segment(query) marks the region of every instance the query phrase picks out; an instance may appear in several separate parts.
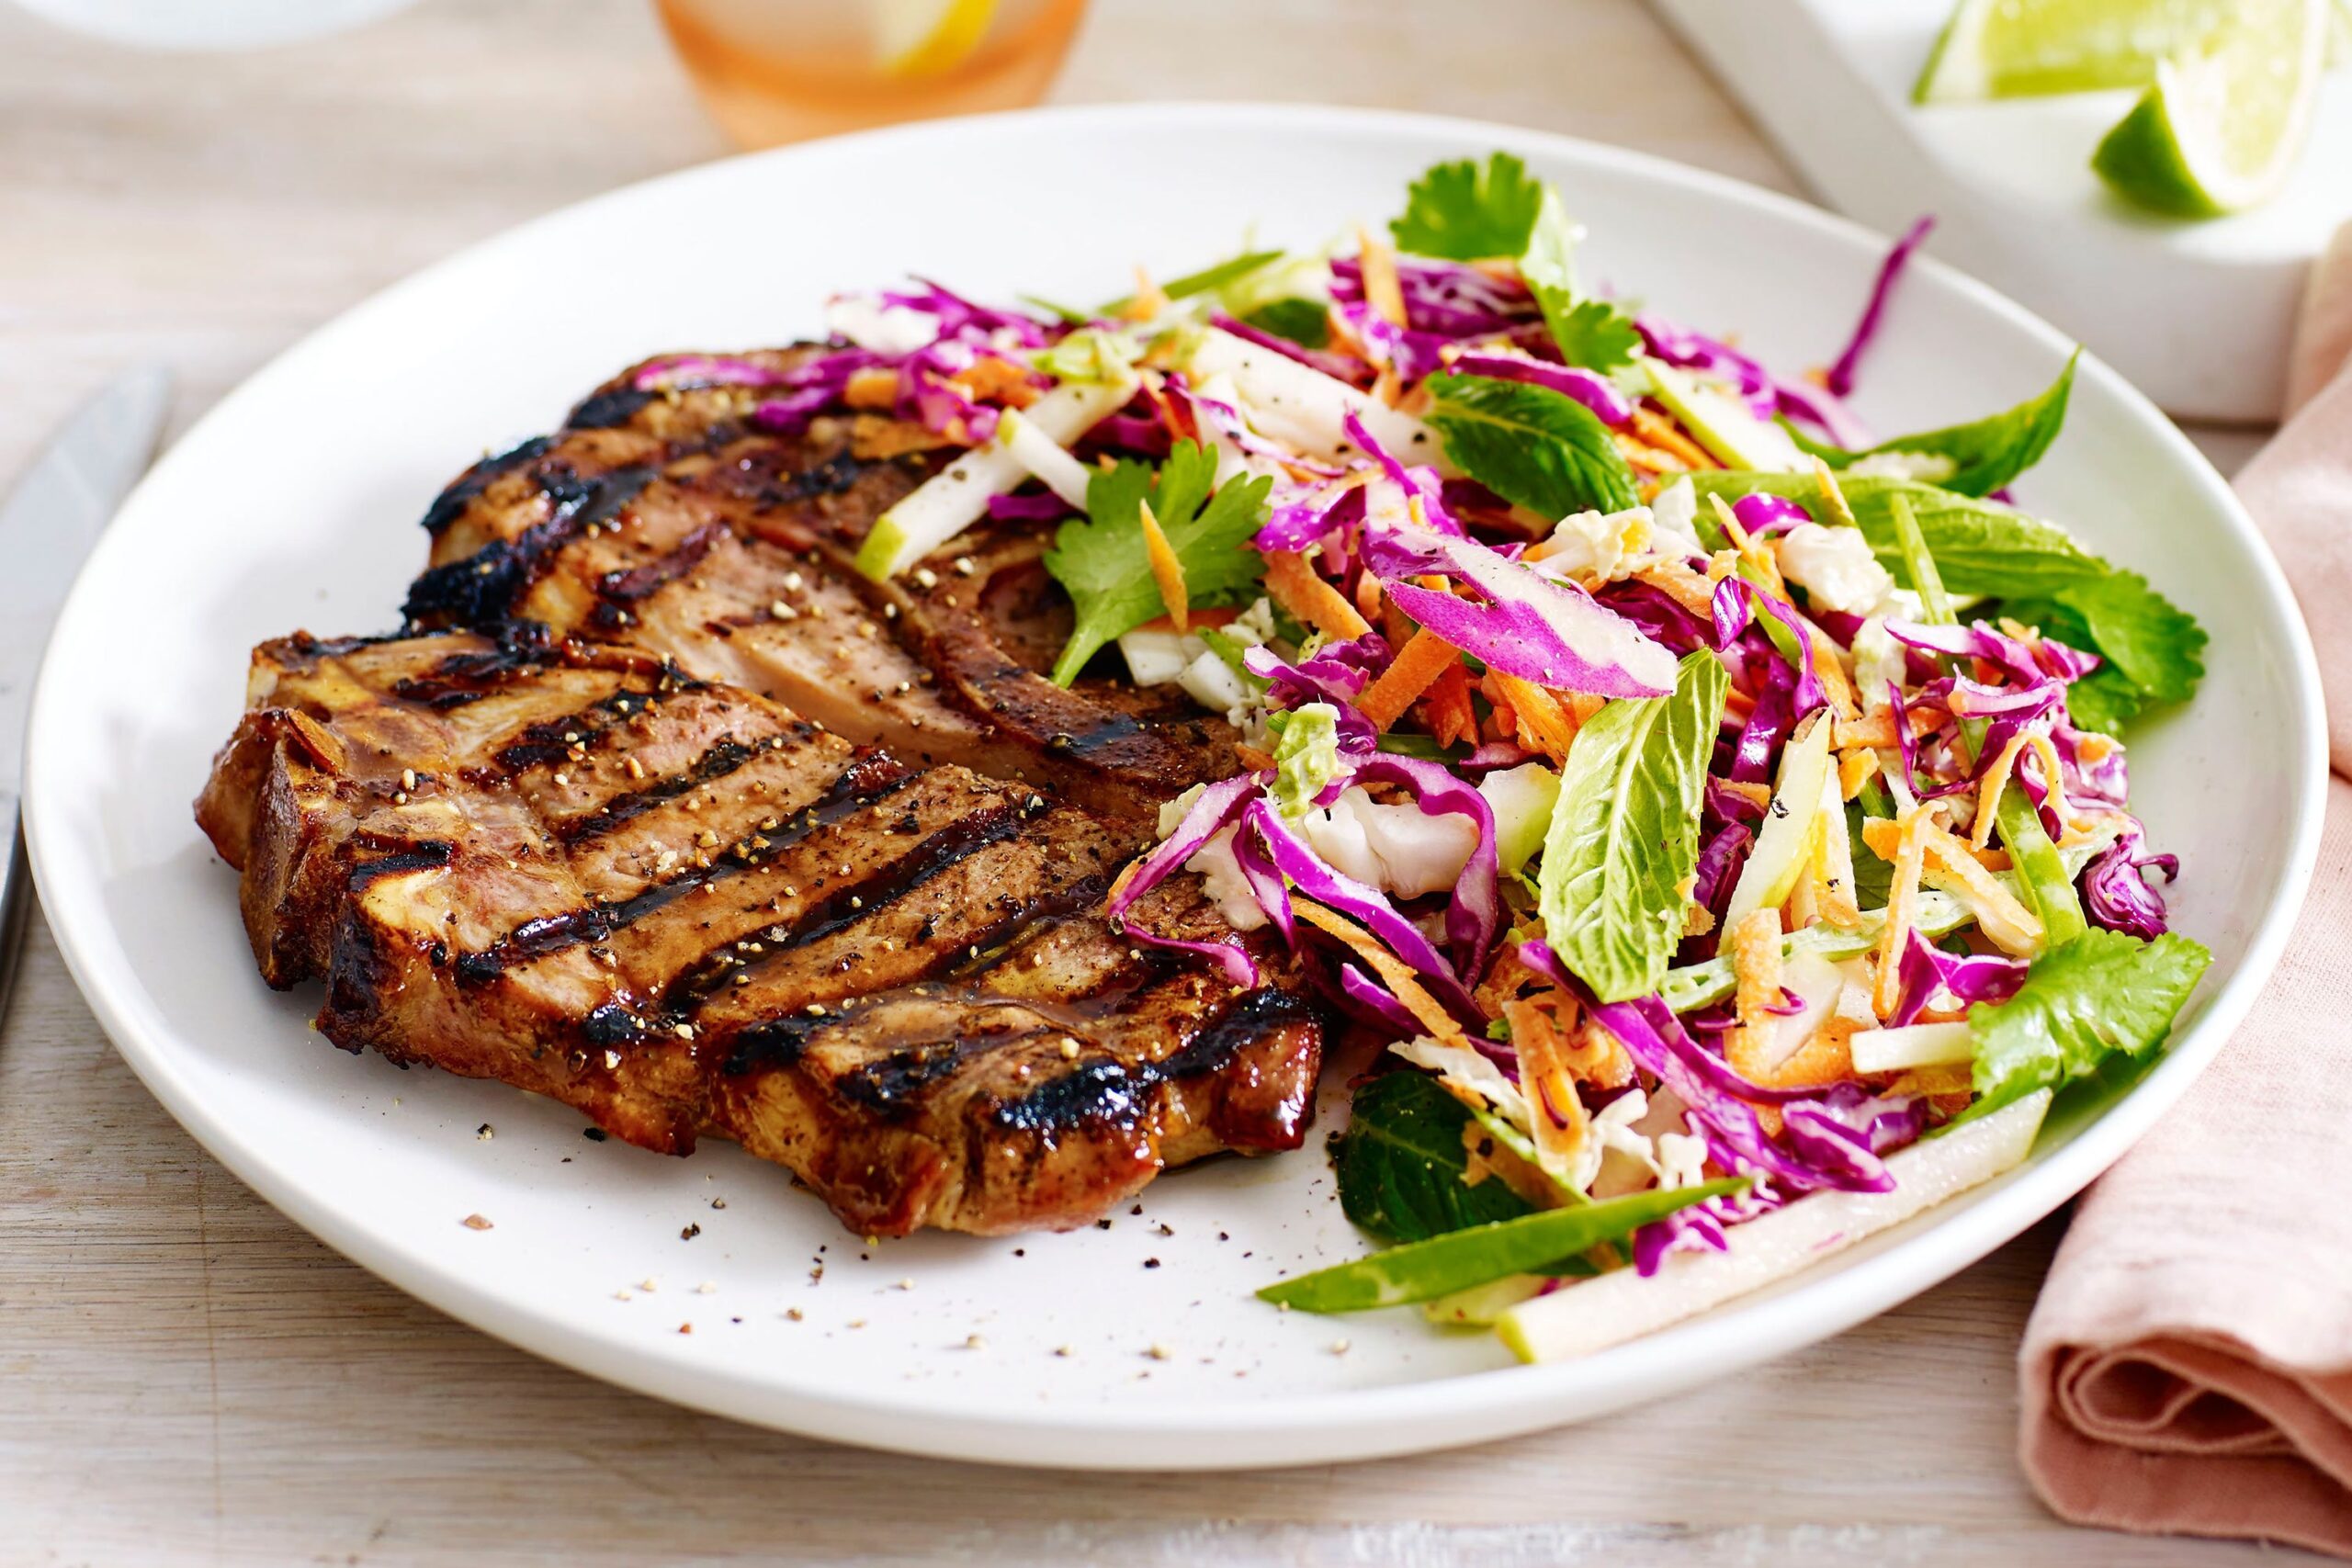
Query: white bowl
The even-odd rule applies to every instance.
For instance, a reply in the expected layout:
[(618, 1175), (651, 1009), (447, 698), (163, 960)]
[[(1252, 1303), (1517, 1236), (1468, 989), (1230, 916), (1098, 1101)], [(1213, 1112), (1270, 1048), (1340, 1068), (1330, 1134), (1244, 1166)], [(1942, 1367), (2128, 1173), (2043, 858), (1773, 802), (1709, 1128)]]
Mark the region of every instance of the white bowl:
[[(425, 544), (414, 523), (440, 484), (477, 454), (548, 427), (584, 389), (641, 354), (776, 342), (815, 330), (826, 293), (920, 272), (984, 295), (1091, 299), (1120, 292), (1137, 259), (1167, 276), (1261, 239), (1307, 245), (1397, 209), (1407, 180), (1431, 161), (1508, 146), (1557, 183), (1590, 231), (1586, 274), (1795, 369), (1836, 352), (1881, 257), (1881, 239), (1782, 198), (1647, 157), (1498, 126), (1321, 108), (1153, 107), (1058, 111), (919, 126), (733, 160), (624, 190), (530, 224), (432, 268), (322, 329), (231, 396), (160, 463), (98, 548), (62, 616), (36, 699), (29, 835), (51, 924), (99, 1018), (156, 1096), (232, 1170), (330, 1245), (441, 1309), (548, 1357), (646, 1392), (743, 1418), (851, 1441), (979, 1460), (1138, 1469), (1307, 1462), (1428, 1449), (1575, 1420), (1722, 1375), (1839, 1330), (1951, 1274), (2076, 1192), (2178, 1096), (2244, 1013), (2278, 954), (2315, 855), (2324, 772), (2318, 684), (2307, 638), (2279, 572), (2222, 480), (2148, 403), (2096, 361), (2083, 366), (2066, 434), (2021, 491), (2196, 613), (2213, 636), (2205, 695), (2137, 738), (2137, 796), (2160, 842), (2183, 855), (2177, 922), (2216, 953), (2165, 1061), (2135, 1086), (2055, 1120), (2030, 1164), (1992, 1187), (1829, 1262), (1773, 1293), (1580, 1362), (1519, 1369), (1489, 1337), (1438, 1335), (1408, 1311), (1334, 1322), (1266, 1309), (1249, 1292), (1276, 1275), (1364, 1250), (1339, 1212), (1319, 1145), (1274, 1160), (1221, 1162), (1160, 1181), (1110, 1229), (1001, 1241), (931, 1235), (865, 1249), (780, 1171), (723, 1146), (681, 1161), (583, 1140), (574, 1113), (503, 1088), (341, 1055), (305, 1028), (315, 995), (273, 996), (256, 980), (236, 918), (233, 880), (192, 828), (187, 804), (239, 712), (248, 645), (302, 626), (326, 634), (388, 627)], [(2007, 404), (2048, 384), (2069, 348), (2049, 327), (1931, 262), (1907, 277), (1865, 368), (1860, 410), (1882, 430), (1929, 427)]]

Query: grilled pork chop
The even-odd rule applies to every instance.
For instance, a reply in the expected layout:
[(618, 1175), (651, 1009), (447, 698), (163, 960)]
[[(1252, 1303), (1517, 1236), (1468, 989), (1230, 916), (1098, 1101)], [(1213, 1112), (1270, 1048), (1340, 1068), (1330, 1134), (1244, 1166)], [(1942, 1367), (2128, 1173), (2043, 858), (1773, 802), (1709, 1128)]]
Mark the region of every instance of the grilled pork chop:
[[(1219, 1150), (1284, 1150), (1302, 1141), (1319, 1057), (1320, 1027), (1290, 960), (1261, 932), (1247, 940), (1270, 983), (1243, 992), (1191, 955), (1130, 942), (1100, 912), (1113, 876), (1138, 846), (1141, 826), (951, 764), (918, 767), (847, 741), (768, 701), (624, 648), (566, 641), (530, 626), (384, 639), (286, 638), (256, 649), (245, 714), (197, 805), (199, 824), (241, 874), (242, 910), (263, 976), (274, 987), (325, 980), (319, 1028), (338, 1044), (503, 1081), (569, 1102), (611, 1134), (649, 1149), (684, 1154), (707, 1132), (789, 1167), (857, 1231), (900, 1235), (921, 1225), (988, 1233), (1087, 1223), (1170, 1165)], [(1137, 906), (1131, 921), (1191, 940), (1230, 935), (1193, 879), (1176, 878)]]
[[(741, 386), (639, 391), (634, 368), (591, 395), (560, 432), (480, 462), (452, 483), (426, 513), (433, 565), (413, 584), (405, 608), (413, 626), (491, 628), (516, 617), (540, 621), (562, 636), (623, 642), (658, 653), (692, 675), (758, 691), (853, 741), (881, 744), (910, 761), (959, 762), (993, 776), (1051, 784), (1073, 801), (1106, 811), (1143, 814), (1191, 784), (1237, 771), (1231, 727), (1192, 709), (1187, 699), (1097, 681), (1066, 691), (1044, 676), (1069, 632), (1070, 608), (1041, 565), (1047, 532), (1037, 525), (985, 523), (889, 584), (869, 583), (849, 565), (875, 518), (944, 465), (938, 439), (918, 424), (869, 414), (821, 418), (794, 435), (763, 433), (749, 418), (763, 394)], [(782, 371), (815, 350), (799, 348), (729, 356)]]

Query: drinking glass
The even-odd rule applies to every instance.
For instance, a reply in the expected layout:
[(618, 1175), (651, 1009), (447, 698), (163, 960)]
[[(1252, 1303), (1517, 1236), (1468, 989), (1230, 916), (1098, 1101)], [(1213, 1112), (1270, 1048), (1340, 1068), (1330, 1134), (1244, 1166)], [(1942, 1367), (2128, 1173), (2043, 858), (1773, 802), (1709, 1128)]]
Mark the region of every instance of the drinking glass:
[(1086, 0), (656, 0), (657, 11), (707, 107), (730, 135), (746, 146), (765, 146), (897, 121), (1024, 107), (1040, 99), (1062, 63)]

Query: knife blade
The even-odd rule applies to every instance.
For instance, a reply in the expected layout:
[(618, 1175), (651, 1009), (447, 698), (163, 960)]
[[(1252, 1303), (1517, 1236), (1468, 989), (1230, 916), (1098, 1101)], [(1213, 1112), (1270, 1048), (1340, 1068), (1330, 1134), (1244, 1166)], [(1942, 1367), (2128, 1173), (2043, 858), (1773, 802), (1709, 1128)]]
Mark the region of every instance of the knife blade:
[(0, 556), (11, 565), (0, 577), (0, 840), (8, 846), (0, 865), (0, 1013), (5, 1011), (28, 900), (30, 871), (20, 827), (28, 715), (37, 670), (58, 611), (88, 553), (154, 455), (168, 407), (173, 379), (165, 367), (149, 364), (121, 373), (74, 413), (32, 464), (0, 510)]

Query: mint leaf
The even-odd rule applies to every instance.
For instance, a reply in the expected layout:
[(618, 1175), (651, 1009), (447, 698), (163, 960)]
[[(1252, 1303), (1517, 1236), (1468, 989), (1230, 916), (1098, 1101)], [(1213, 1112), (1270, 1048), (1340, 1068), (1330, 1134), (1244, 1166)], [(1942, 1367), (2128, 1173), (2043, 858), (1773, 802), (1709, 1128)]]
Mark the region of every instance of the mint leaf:
[(2170, 933), (2147, 942), (2120, 932), (2091, 929), (2034, 959), (2023, 987), (2006, 1003), (1973, 1005), (1967, 1017), (1977, 1045), (1972, 1083), (1978, 1098), (1966, 1115), (1979, 1116), (2043, 1087), (2057, 1087), (2096, 1072), (2112, 1056), (2143, 1057), (2165, 1041), (2176, 1015), (2210, 964), (2210, 952), (2191, 939)]
[(1639, 1191), (1603, 1201), (1530, 1213), (1410, 1243), (1269, 1286), (1256, 1292), (1261, 1300), (1321, 1314), (1369, 1310), (1419, 1302), (1540, 1268), (1552, 1261), (1629, 1236), (1634, 1231), (1691, 1204), (1738, 1192), (1749, 1184), (1742, 1179), (1725, 1179), (1678, 1189)]
[[(1860, 475), (1840, 482), (1877, 557), (1900, 577), (1905, 572), (1893, 506), (1896, 495), (1908, 501), (1946, 587), (1955, 595), (1997, 601), (1980, 613), (2002, 614), (2104, 657), (2108, 664), (2071, 690), (2068, 705), (2080, 724), (2112, 732), (2148, 703), (2187, 701), (2201, 680), (2206, 635), (2194, 618), (2165, 599), (2137, 574), (2111, 567), (2060, 529), (2005, 505), (1914, 481)], [(1807, 477), (1745, 471), (1713, 471), (1690, 476), (1701, 493), (1721, 493), (1728, 500), (1759, 490), (1809, 502), (1817, 500), (1816, 482)]]
[(1609, 702), (1579, 730), (1565, 763), (1540, 870), (1540, 907), (1548, 940), (1558, 957), (1606, 1003), (1656, 992), (1679, 942), (1698, 852), (1702, 791), (1725, 696), (1727, 674), (1718, 657), (1702, 649), (1682, 660), (1672, 696)]
[(1465, 261), (1520, 256), (1537, 221), (1548, 187), (1530, 176), (1521, 159), (1498, 151), (1482, 164), (1468, 159), (1431, 166), (1409, 188), (1406, 211), (1388, 225), (1398, 250), (1427, 257)]
[[(2208, 637), (2193, 618), (2169, 603), (2136, 573), (2117, 570), (2103, 579), (2069, 585), (2055, 594), (2059, 602), (2083, 618), (2093, 648), (2103, 655), (2146, 696), (2156, 701), (2181, 702), (2192, 695), (2204, 671), (2200, 654)], [(2026, 621), (2018, 607), (2031, 608), (2030, 602), (2010, 601), (2004, 612)]]
[(1841, 468), (1866, 457), (1894, 454), (1943, 459), (1952, 465), (1950, 471), (1935, 481), (1939, 489), (1969, 496), (1984, 496), (2011, 482), (2041, 459), (2062, 428), (2079, 355), (2079, 349), (2049, 389), (2015, 407), (1972, 423), (1894, 438), (1852, 454), (1801, 438), (1800, 446)]
[(1254, 310), (1240, 319), (1252, 327), (1312, 349), (1321, 349), (1329, 344), (1329, 321), (1327, 308), (1319, 302), (1301, 298), (1275, 299)]
[(1270, 478), (1237, 479), (1213, 491), (1217, 459), (1197, 443), (1182, 442), (1159, 468), (1130, 458), (1090, 477), (1087, 518), (1063, 522), (1044, 558), (1046, 569), (1069, 592), (1077, 610), (1071, 636), (1051, 675), (1057, 683), (1068, 686), (1099, 649), (1166, 611), (1141, 531), (1140, 506), (1147, 500), (1184, 570), (1188, 601), (1204, 606), (1232, 600), (1262, 578), (1263, 559), (1250, 543), (1267, 517)]
[(1448, 374), (1432, 376), (1423, 383), (1436, 400), (1426, 420), (1441, 434), (1448, 457), (1467, 475), (1508, 500), (1554, 520), (1582, 510), (1621, 511), (1637, 503), (1633, 472), (1603, 423), (1576, 400), (1548, 389), (1488, 378)]
[(1354, 1092), (1349, 1128), (1335, 1140), (1333, 1156), (1342, 1210), (1352, 1223), (1384, 1239), (1410, 1241), (1529, 1213), (1531, 1206), (1498, 1179), (1487, 1179), (1473, 1187), (1464, 1180), (1469, 1164), (1464, 1132), (1473, 1123), (1472, 1113), (1434, 1079), (1417, 1073), (1397, 1072), (1374, 1078)]
[(1604, 300), (1589, 299), (1556, 315), (1546, 301), (1546, 323), (1566, 363), (1604, 373), (1632, 363), (1643, 350), (1643, 341), (1631, 318)]

